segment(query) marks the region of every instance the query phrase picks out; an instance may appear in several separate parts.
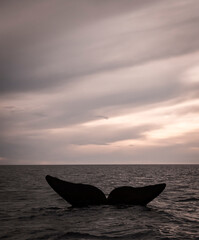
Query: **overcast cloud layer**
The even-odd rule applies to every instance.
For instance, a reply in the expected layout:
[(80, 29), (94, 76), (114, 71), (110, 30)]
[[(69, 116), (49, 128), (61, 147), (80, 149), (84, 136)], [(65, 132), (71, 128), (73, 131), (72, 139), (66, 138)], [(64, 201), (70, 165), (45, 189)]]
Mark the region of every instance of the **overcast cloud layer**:
[(0, 141), (0, 164), (126, 164), (153, 163), (158, 164), (181, 163), (199, 163), (199, 26), (199, 2), (195, 0), (169, 0), (165, 1), (149, 0), (53, 0), (31, 1), (27, 0), (7, 1), (2, 0), (0, 4), (0, 107), (1, 136)]

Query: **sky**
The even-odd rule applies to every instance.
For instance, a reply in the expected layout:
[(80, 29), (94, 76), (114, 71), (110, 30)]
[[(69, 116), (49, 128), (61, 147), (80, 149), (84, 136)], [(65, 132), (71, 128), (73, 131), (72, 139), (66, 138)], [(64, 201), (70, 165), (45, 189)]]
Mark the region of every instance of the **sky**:
[(194, 0), (52, 0), (0, 0), (0, 131), (0, 164), (199, 164), (199, 26), (199, 1)]

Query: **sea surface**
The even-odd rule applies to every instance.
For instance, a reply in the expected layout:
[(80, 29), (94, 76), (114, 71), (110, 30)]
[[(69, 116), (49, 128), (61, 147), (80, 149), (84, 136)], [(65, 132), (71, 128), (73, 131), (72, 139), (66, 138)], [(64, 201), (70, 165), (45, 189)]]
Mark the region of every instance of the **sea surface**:
[[(63, 166), (0, 166), (0, 239), (29, 239), (33, 240), (48, 239), (94, 240), (129, 239), (195, 239), (199, 239), (199, 165), (90, 165), (78, 166), (65, 165)], [(166, 188), (162, 193), (145, 207), (139, 206), (94, 206), (82, 208), (73, 208), (50, 188), (45, 179), (47, 174), (72, 182), (91, 184), (99, 188), (107, 195), (116, 187), (121, 186), (128, 185), (136, 187), (154, 184), (163, 183), (167, 184)]]

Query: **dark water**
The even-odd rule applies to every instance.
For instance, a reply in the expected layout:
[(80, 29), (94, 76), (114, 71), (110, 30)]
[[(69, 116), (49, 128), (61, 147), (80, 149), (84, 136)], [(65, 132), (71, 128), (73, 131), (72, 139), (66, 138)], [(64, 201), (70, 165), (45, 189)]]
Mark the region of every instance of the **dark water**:
[[(0, 166), (0, 239), (105, 239), (182, 239), (199, 239), (199, 165), (186, 165), (182, 166), (165, 165), (161, 166), (153, 165), (138, 165), (122, 166), (115, 165), (111, 166)], [(167, 186), (163, 193), (145, 207), (137, 206), (126, 207), (122, 206), (118, 207), (114, 206), (95, 206), (87, 208), (75, 209), (68, 208), (70, 205), (58, 196), (49, 186), (44, 177), (49, 174), (69, 181), (87, 183), (97, 186), (107, 194), (114, 188), (122, 185), (141, 186), (165, 182)]]

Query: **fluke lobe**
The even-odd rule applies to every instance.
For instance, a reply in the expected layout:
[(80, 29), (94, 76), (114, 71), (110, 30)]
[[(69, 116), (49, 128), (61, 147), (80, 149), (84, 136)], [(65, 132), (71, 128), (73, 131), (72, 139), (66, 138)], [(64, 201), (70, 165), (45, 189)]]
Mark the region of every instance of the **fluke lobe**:
[(57, 178), (47, 175), (46, 180), (56, 193), (57, 193), (70, 204), (74, 207), (82, 207), (92, 205), (117, 205), (121, 204), (134, 205), (146, 205), (155, 198), (165, 189), (166, 185), (165, 183), (135, 188), (130, 186), (126, 186), (115, 188), (109, 195), (107, 199), (105, 195), (101, 190), (94, 186), (86, 184), (77, 183), (73, 183), (61, 180)]

